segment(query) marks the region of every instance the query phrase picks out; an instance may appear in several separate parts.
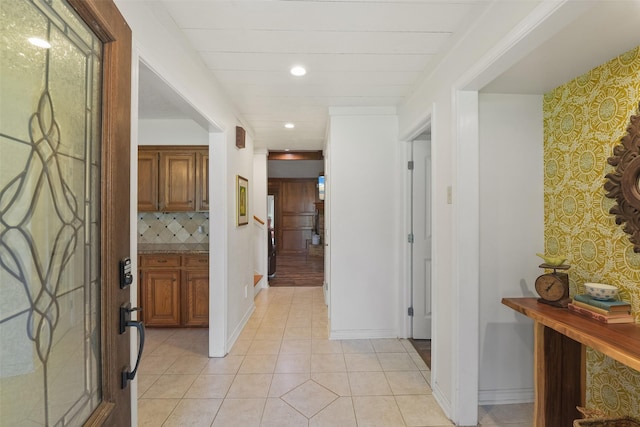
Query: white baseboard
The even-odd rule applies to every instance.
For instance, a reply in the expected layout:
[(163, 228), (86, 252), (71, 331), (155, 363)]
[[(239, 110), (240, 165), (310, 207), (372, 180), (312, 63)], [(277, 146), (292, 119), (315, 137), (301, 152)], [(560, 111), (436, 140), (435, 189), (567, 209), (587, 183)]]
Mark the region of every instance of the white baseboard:
[(235, 329), (227, 341), (226, 346), (226, 352), (228, 353), (237, 340), (243, 329), (248, 321), (255, 310), (255, 304), (253, 304), (243, 317), (241, 321)]
[(522, 389), (511, 389), (489, 390), (479, 390), (479, 405), (494, 405), (507, 404), (526, 403), (530, 403), (534, 401), (534, 390), (531, 388), (526, 388)]
[(452, 408), (451, 403), (442, 392), (439, 387), (436, 382), (436, 384), (432, 385), (432, 394), (434, 398), (441, 408), (447, 417), (447, 418), (452, 419)]

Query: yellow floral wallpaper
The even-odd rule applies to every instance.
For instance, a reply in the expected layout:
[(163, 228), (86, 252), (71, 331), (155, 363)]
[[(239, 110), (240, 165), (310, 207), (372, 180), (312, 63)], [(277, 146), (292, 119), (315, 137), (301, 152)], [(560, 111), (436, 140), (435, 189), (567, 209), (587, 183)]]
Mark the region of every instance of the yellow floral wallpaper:
[[(640, 97), (640, 50), (639, 46), (544, 95), (545, 249), (547, 254), (564, 255), (568, 258), (571, 294), (584, 293), (584, 282), (599, 282), (612, 284), (620, 287), (622, 300), (631, 301), (636, 322), (640, 322), (640, 254), (635, 254), (627, 236), (608, 211), (615, 202), (605, 196), (604, 188), (605, 175), (614, 169), (606, 163), (614, 147), (625, 133), (631, 115), (636, 114)], [(626, 367), (596, 351), (588, 350), (587, 355), (587, 407), (596, 407), (611, 415), (630, 415), (640, 418), (640, 372)]]

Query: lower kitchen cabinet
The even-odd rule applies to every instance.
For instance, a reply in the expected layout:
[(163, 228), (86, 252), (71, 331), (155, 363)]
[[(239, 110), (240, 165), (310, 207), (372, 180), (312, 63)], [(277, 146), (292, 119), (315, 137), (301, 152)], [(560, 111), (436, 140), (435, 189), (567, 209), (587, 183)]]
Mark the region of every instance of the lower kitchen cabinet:
[(143, 310), (142, 315), (146, 326), (180, 326), (181, 317), (180, 312), (181, 299), (180, 296), (181, 274), (180, 270), (148, 270), (143, 273), (142, 290), (142, 306)]
[(209, 276), (208, 271), (191, 271), (187, 270), (183, 272), (184, 282), (183, 325), (186, 326), (208, 326), (209, 312)]
[(140, 256), (140, 298), (142, 310), (142, 317), (146, 326), (153, 327), (207, 327), (209, 315), (209, 288), (208, 255), (153, 254)]

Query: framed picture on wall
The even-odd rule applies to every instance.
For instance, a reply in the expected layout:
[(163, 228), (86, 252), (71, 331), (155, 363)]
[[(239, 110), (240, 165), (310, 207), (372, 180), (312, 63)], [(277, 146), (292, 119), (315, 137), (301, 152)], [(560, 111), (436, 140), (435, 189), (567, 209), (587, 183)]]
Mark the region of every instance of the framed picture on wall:
[(236, 185), (237, 189), (236, 193), (237, 205), (236, 213), (238, 226), (248, 224), (248, 180), (240, 175), (237, 175), (237, 181)]

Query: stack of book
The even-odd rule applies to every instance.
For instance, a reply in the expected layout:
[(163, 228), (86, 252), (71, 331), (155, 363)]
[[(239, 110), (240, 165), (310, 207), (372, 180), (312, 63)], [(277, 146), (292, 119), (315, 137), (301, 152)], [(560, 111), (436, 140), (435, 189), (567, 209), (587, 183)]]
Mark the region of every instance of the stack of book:
[(572, 302), (568, 304), (568, 309), (576, 313), (603, 323), (613, 324), (614, 323), (634, 323), (635, 319), (631, 312), (631, 307), (629, 303), (622, 301), (607, 301), (597, 300), (587, 294), (574, 295)]

